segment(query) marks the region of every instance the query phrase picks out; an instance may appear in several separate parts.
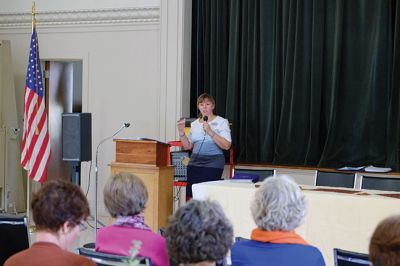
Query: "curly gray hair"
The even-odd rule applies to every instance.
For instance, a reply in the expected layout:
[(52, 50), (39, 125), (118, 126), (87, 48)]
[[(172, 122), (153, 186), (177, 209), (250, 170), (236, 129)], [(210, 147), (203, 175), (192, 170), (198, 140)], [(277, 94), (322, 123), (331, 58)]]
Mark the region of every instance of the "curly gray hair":
[(251, 208), (252, 215), (255, 222), (258, 227), (264, 230), (269, 231), (281, 230), (282, 231), (292, 231), (303, 223), (307, 212), (307, 206), (305, 198), (296, 182), (291, 177), (284, 175), (267, 178), (256, 192)]
[(104, 203), (107, 209), (112, 217), (123, 216), (132, 216), (140, 213), (145, 209), (148, 198), (148, 193), (146, 188), (142, 180), (138, 177), (130, 173), (125, 173), (121, 172), (111, 177), (106, 184), (103, 191), (104, 197)]
[(177, 210), (174, 215), (170, 217), (168, 226), (165, 233), (169, 255), (178, 263), (196, 263), (204, 261), (217, 261), (225, 257), (231, 246), (233, 241), (233, 231), (232, 226), (224, 214), (222, 209), (218, 203), (209, 201), (201, 201), (193, 200), (188, 203)]

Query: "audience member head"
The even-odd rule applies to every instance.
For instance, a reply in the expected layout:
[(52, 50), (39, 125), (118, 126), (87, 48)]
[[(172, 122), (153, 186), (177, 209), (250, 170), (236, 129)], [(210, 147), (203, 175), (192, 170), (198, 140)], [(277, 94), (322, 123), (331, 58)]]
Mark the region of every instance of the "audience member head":
[(292, 231), (303, 223), (307, 210), (305, 198), (296, 182), (292, 180), (289, 176), (282, 175), (267, 178), (262, 184), (260, 188), (256, 191), (254, 199), (252, 203), (251, 210), (256, 225), (261, 229), (268, 231)]
[(192, 200), (185, 205), (179, 208), (170, 219), (165, 233), (169, 254), (175, 261), (184, 265), (191, 264), (207, 265), (208, 264), (213, 265), (217, 261), (224, 258), (231, 246), (233, 241), (233, 231), (232, 226), (224, 214), (222, 209), (216, 202)]
[(58, 179), (45, 182), (38, 192), (34, 194), (31, 205), (32, 209), (33, 217), (38, 233), (43, 232), (55, 235), (59, 242), (58, 244), (64, 249), (68, 249), (70, 245), (74, 242), (79, 234), (79, 226), (83, 219), (84, 221), (90, 213), (88, 202), (85, 196), (79, 187), (67, 181)]
[(106, 184), (104, 188), (104, 202), (107, 209), (112, 217), (125, 216), (133, 216), (141, 213), (145, 209), (148, 198), (148, 193), (146, 188), (142, 180), (136, 176), (130, 173), (118, 173), (110, 178)]
[(387, 218), (380, 222), (376, 228), (371, 238), (369, 248), (369, 257), (374, 266), (395, 266), (400, 265), (400, 215), (396, 215)]

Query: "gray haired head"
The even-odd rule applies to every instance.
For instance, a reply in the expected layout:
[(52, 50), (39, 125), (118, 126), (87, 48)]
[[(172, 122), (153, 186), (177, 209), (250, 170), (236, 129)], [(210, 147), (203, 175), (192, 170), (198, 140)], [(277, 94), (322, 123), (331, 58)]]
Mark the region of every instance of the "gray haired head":
[(136, 215), (144, 211), (148, 198), (148, 193), (146, 187), (143, 182), (140, 178), (130, 173), (121, 172), (116, 174), (109, 179), (106, 184), (103, 191), (104, 197), (104, 202), (107, 209), (112, 217), (125, 216), (129, 216)]
[(170, 217), (168, 226), (165, 233), (169, 255), (178, 263), (196, 263), (206, 261), (216, 261), (224, 258), (231, 246), (233, 241), (233, 229), (231, 224), (226, 217), (222, 209), (218, 203), (209, 201), (203, 201), (193, 200), (181, 207)]
[(300, 226), (304, 221), (307, 211), (307, 206), (305, 198), (296, 182), (291, 177), (284, 175), (268, 177), (256, 192), (251, 208), (253, 218), (257, 226), (262, 229), (268, 231), (274, 231), (278, 230), (283, 231), (291, 231)]

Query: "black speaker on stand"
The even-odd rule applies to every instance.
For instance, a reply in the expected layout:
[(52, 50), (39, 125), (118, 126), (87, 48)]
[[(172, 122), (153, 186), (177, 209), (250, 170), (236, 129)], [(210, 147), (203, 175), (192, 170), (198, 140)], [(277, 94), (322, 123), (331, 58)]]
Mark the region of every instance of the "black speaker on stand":
[(62, 160), (70, 162), (72, 168), (71, 175), (71, 181), (75, 184), (80, 185), (80, 177), (81, 161), (91, 161), (92, 157), (92, 138), (91, 113), (62, 113)]

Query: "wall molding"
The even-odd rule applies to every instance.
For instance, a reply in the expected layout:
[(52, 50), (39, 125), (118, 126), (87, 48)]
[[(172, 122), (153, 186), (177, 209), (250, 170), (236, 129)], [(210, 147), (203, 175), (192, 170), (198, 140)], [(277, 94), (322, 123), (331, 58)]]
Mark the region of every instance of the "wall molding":
[[(114, 8), (104, 9), (82, 10), (49, 11), (37, 12), (36, 17), (38, 27), (39, 26), (78, 25), (129, 24), (160, 23), (160, 7), (136, 7), (134, 8)], [(31, 12), (16, 12), (14, 13), (0, 13), (0, 28), (24, 28), (31, 27)]]

